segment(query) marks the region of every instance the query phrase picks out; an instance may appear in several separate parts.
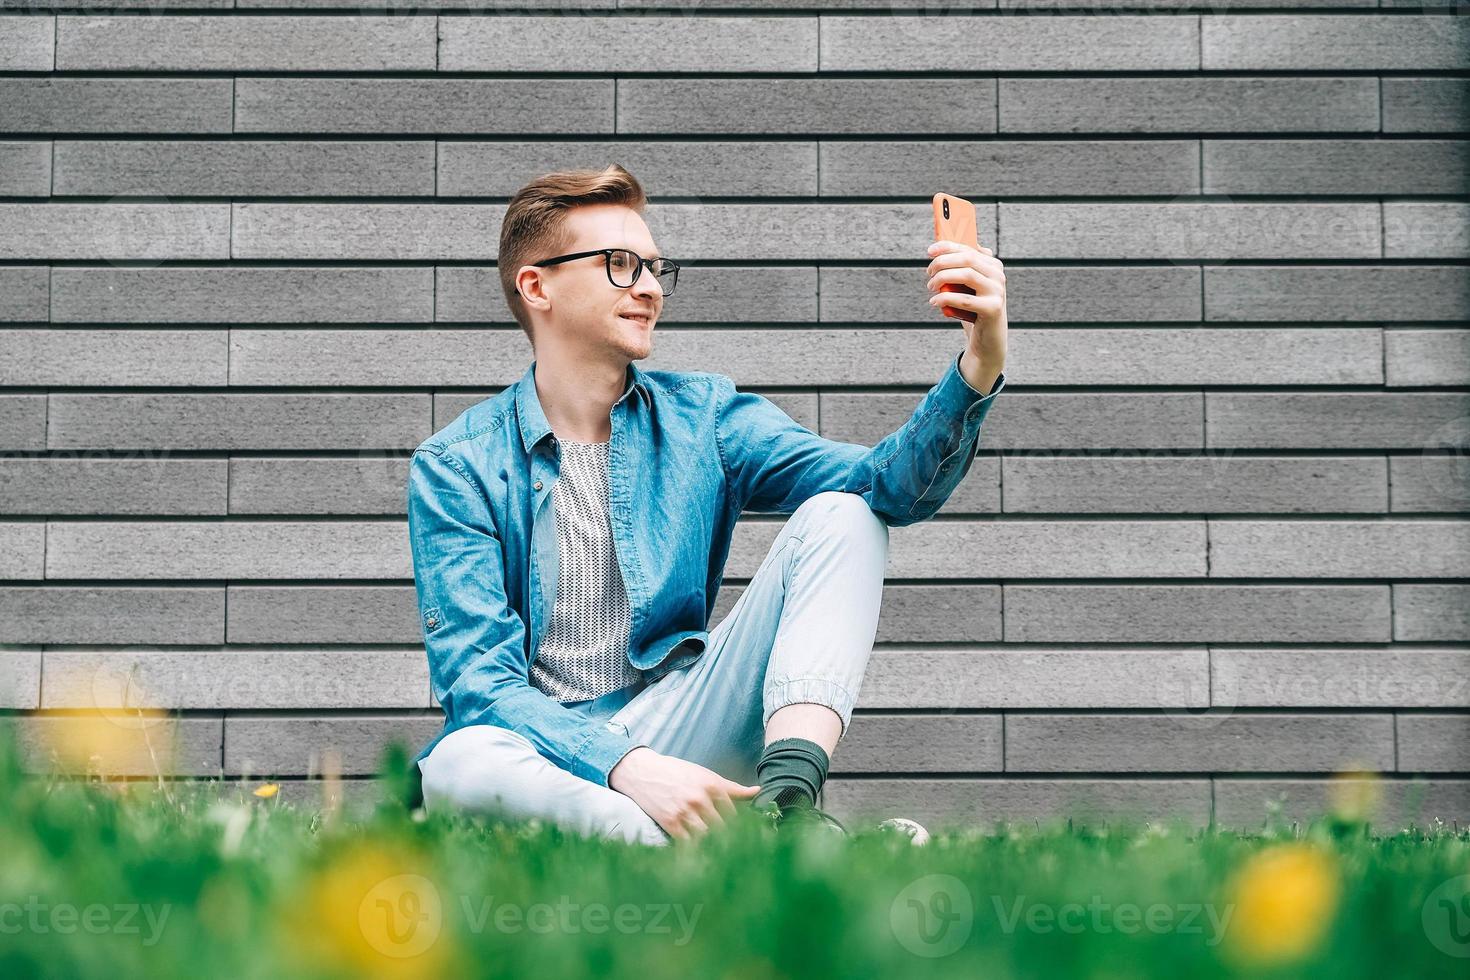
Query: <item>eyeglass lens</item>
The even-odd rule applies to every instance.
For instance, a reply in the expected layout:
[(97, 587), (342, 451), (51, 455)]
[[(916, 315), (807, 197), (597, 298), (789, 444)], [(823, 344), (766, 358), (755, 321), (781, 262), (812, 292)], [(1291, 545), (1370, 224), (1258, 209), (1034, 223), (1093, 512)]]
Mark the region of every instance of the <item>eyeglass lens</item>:
[[(614, 284), (623, 288), (632, 287), (641, 270), (639, 257), (630, 250), (614, 250), (607, 257), (608, 270)], [(672, 293), (676, 284), (678, 269), (671, 261), (663, 258), (652, 260), (652, 268), (660, 284), (662, 291), (666, 296)]]

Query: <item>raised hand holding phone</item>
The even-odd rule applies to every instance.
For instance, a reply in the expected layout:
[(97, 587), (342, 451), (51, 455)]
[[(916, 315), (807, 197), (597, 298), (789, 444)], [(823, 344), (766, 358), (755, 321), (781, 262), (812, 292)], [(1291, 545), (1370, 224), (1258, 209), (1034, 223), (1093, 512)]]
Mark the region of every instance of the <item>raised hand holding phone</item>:
[(926, 251), (931, 260), (926, 268), (931, 305), (939, 307), (945, 315), (962, 321), (967, 339), (967, 353), (961, 360), (961, 370), (967, 382), (986, 393), (1005, 366), (1007, 325), (1005, 278), (1003, 265), (989, 248), (978, 245), (974, 205), (964, 199), (938, 193), (933, 198), (935, 241)]

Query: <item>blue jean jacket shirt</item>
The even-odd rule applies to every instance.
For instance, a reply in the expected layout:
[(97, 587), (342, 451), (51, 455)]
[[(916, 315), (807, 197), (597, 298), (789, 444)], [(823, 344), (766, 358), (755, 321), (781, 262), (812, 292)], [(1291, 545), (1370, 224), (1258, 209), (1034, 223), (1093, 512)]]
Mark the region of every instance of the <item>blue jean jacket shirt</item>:
[[(957, 355), (901, 428), (872, 447), (830, 440), (801, 426), (761, 394), (739, 391), (731, 378), (716, 373), (629, 369), (629, 385), (610, 411), (609, 520), (631, 612), (629, 659), (650, 681), (701, 656), (735, 526), (743, 511), (789, 513), (818, 492), (833, 490), (859, 494), (891, 528), (932, 518), (973, 465), (981, 424), (1006, 381), (1003, 373), (985, 396), (963, 380)], [(489, 723), (519, 732), (558, 767), (605, 787), (614, 765), (640, 743), (551, 698), (529, 682), (529, 668), (553, 609), (559, 562), (552, 491), (561, 451), (537, 397), (533, 362), (518, 382), (468, 409), (417, 447), (410, 461), (407, 514), (417, 597), (434, 695), (446, 714), (445, 726), (414, 760), (423, 760), (444, 736), (464, 726)]]

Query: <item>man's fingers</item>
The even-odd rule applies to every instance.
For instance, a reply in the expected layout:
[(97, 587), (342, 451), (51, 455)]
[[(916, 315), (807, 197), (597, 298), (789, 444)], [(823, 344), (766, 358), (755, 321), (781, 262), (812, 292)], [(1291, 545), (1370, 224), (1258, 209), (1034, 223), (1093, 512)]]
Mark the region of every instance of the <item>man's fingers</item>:
[(712, 829), (716, 827), (725, 826), (725, 816), (721, 811), (716, 800), (711, 799), (700, 807), (700, 812), (708, 827)]
[(942, 270), (934, 275), (928, 284), (930, 293), (943, 293), (940, 287), (947, 284), (954, 284), (974, 289), (978, 283), (980, 289), (989, 292), (995, 292), (1001, 290), (1003, 280), (984, 271), (976, 270), (970, 267), (962, 267), (955, 269)]
[(683, 822), (685, 827), (691, 835), (702, 836), (708, 833), (709, 829), (704, 820), (700, 817), (698, 813), (690, 812), (685, 815)]
[(733, 818), (736, 814), (736, 806), (726, 791), (716, 789), (713, 794), (713, 801), (715, 806), (722, 815), (722, 818)]
[(977, 278), (983, 280), (985, 276), (984, 272), (979, 272), (971, 267), (966, 266), (950, 269), (943, 269), (933, 275), (927, 284), (931, 291), (939, 291), (941, 286), (948, 284), (971, 286)]
[(934, 256), (925, 268), (926, 275), (931, 276), (942, 269), (963, 268), (976, 268), (998, 272), (1004, 268), (1003, 263), (987, 251), (976, 252), (971, 249), (966, 252), (952, 252)]
[(733, 797), (752, 797), (760, 791), (760, 785), (752, 785), (748, 786), (727, 780), (725, 786), (726, 791)]

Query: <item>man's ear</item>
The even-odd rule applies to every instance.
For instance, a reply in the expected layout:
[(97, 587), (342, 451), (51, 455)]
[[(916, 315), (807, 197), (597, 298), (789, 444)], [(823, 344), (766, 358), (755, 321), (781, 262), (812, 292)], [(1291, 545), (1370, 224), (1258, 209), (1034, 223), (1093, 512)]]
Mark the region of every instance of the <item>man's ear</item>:
[[(520, 288), (519, 273), (517, 273), (516, 290), (516, 294), (523, 303), (529, 300), (525, 293)], [(522, 266), (526, 269), (535, 269), (531, 266)], [(545, 289), (541, 289), (541, 294), (545, 296)]]

